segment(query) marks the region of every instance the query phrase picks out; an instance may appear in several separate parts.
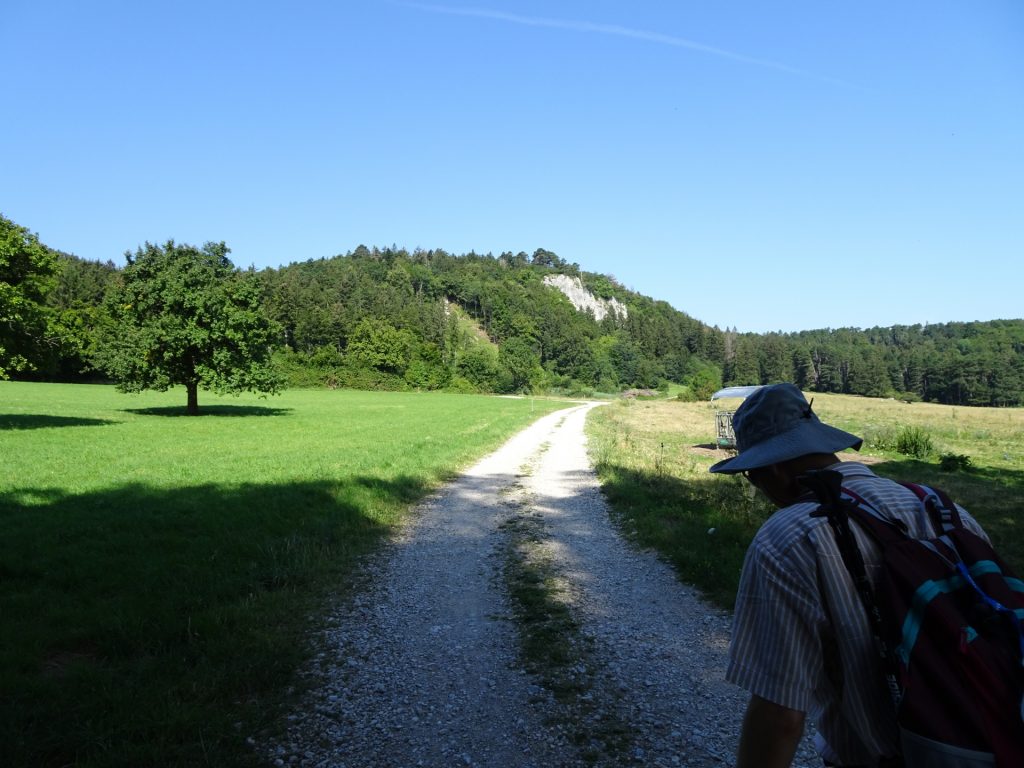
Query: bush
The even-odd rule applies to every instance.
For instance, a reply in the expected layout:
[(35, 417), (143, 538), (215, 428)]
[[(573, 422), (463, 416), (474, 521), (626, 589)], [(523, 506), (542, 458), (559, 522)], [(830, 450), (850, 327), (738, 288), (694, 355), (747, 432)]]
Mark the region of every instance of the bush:
[(925, 430), (916, 426), (904, 426), (896, 430), (888, 428), (867, 432), (866, 443), (873, 449), (882, 451), (895, 452), (919, 459), (925, 459), (934, 453), (934, 446), (930, 434)]
[(894, 430), (890, 428), (885, 428), (881, 429), (869, 429), (865, 431), (865, 443), (871, 448), (878, 451), (895, 451), (896, 438)]
[(676, 400), (682, 402), (696, 402), (698, 399), (695, 393), (688, 387), (683, 388), (685, 389), (680, 390), (676, 396)]
[(477, 386), (465, 378), (460, 376), (453, 377), (445, 388), (446, 392), (461, 394), (476, 394), (480, 392)]
[(934, 451), (934, 446), (930, 434), (922, 428), (914, 426), (904, 426), (897, 432), (895, 440), (895, 450), (899, 453), (921, 459), (928, 458)]
[(943, 453), (939, 458), (941, 471), (947, 472), (970, 471), (973, 465), (972, 458), (968, 455), (948, 453)]

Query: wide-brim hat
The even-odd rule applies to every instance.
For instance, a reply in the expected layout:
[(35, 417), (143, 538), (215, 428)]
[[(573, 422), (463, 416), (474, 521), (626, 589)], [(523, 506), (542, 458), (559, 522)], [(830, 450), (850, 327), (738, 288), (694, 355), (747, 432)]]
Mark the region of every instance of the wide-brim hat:
[(833, 453), (850, 448), (859, 450), (863, 441), (857, 436), (821, 422), (797, 386), (787, 383), (764, 387), (751, 394), (738, 408), (732, 419), (738, 454), (713, 465), (709, 472), (732, 474), (768, 466), (809, 454)]

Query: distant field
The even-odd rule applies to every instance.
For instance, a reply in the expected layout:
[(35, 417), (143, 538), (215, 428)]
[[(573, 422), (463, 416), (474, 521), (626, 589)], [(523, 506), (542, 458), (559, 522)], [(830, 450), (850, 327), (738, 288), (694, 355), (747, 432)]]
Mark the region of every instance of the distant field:
[[(714, 406), (709, 403), (662, 401), (622, 401), (592, 412), (588, 425), (591, 451), (605, 491), (625, 526), (641, 544), (658, 549), (677, 569), (683, 579), (700, 587), (715, 602), (731, 608), (745, 549), (757, 529), (773, 509), (739, 477), (712, 476), (707, 471), (710, 465), (730, 454), (714, 449)], [(815, 411), (826, 421), (867, 439), (863, 454), (876, 473), (901, 480), (917, 481), (941, 487), (979, 519), (1019, 575), (1024, 573), (1024, 409), (967, 408), (813, 393)], [(934, 454), (922, 460), (871, 446), (881, 443), (905, 426), (918, 426), (932, 438)], [(944, 472), (939, 469), (939, 455), (945, 453), (969, 456), (973, 466), (968, 471)]]
[(0, 669), (0, 762), (4, 766), (234, 766), (255, 762), (243, 740), (271, 718), (307, 649), (302, 636), (319, 598), (347, 587), (354, 559), (380, 540), (415, 500), (540, 415), (565, 405), (551, 401), (437, 394), (295, 391), (269, 399), (200, 397), (201, 416), (184, 417), (184, 392), (121, 395), (111, 387), (0, 382)]

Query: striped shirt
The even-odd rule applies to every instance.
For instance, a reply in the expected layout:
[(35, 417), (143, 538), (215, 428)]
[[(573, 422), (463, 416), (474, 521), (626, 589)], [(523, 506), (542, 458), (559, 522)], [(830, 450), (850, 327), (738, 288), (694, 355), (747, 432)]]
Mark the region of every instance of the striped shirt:
[[(726, 679), (771, 702), (808, 714), (819, 730), (818, 746), (824, 759), (840, 765), (872, 765), (881, 757), (897, 753), (898, 733), (863, 604), (846, 570), (826, 517), (811, 517), (817, 502), (798, 503), (775, 512), (757, 533), (746, 555), (737, 597)], [(935, 535), (926, 513), (914, 493), (893, 481), (879, 477), (859, 462), (842, 462), (829, 467), (843, 474), (843, 484), (877, 509), (907, 522), (911, 536), (923, 538)], [(880, 548), (855, 524), (851, 525), (872, 581), (877, 581), (880, 571)], [(964, 526), (984, 537), (979, 525), (961, 509)]]

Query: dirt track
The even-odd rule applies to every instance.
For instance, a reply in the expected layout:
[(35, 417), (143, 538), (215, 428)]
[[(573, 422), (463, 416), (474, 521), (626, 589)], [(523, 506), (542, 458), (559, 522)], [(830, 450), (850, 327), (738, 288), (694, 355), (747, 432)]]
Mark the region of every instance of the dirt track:
[[(718, 766), (731, 764), (746, 695), (723, 680), (729, 616), (705, 604), (651, 553), (635, 551), (614, 530), (585, 450), (584, 421), (592, 403), (545, 416), (423, 504), (399, 538), (365, 565), (366, 589), (334, 610), (320, 639), (309, 699), (290, 716), (287, 736), (266, 748), (275, 764), (311, 766), (578, 766), (589, 765)], [(555, 570), (587, 651), (578, 668), (587, 685), (573, 707), (557, 700), (539, 677), (526, 672), (519, 651), (519, 625), (512, 618), (507, 579), (508, 523), (526, 516), (535, 522), (534, 542)], [(809, 744), (803, 745), (797, 765), (818, 766)], [(610, 722), (617, 727), (614, 750), (604, 738)]]

